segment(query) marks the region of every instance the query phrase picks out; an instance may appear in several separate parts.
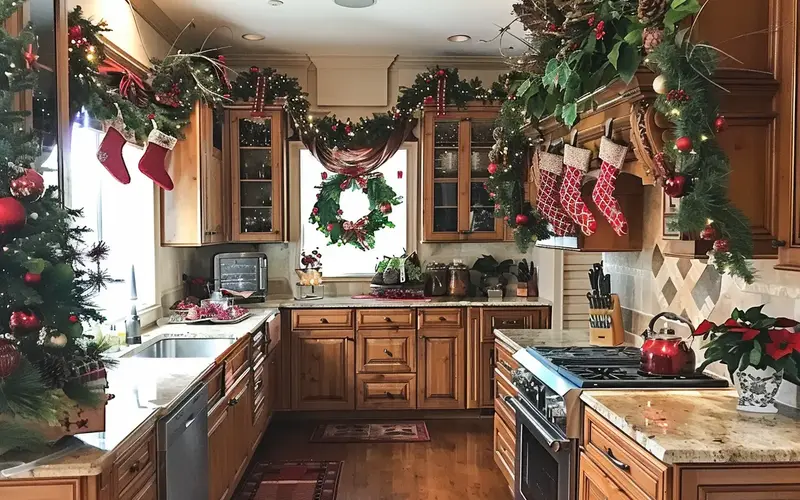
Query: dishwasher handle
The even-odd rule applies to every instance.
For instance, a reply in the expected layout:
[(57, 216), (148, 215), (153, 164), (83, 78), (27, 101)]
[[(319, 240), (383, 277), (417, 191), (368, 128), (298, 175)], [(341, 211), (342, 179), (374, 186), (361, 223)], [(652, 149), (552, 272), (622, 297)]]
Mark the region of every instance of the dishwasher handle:
[(205, 412), (208, 400), (208, 392), (207, 385), (203, 384), (199, 388), (183, 401), (183, 403), (170, 413), (163, 421), (164, 448), (167, 447), (197, 422), (201, 412)]

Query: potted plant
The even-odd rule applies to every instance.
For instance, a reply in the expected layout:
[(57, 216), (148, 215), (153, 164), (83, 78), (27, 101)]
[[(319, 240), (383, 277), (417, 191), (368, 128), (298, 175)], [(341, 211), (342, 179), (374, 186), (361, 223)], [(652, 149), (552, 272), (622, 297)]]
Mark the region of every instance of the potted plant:
[(478, 258), (471, 269), (481, 274), (481, 278), (479, 288), (483, 296), (487, 296), (490, 289), (504, 291), (508, 281), (504, 275), (509, 273), (514, 260), (509, 259), (499, 262), (491, 255), (484, 255), (480, 258)]
[(538, 297), (538, 289), (537, 270), (532, 262), (530, 266), (525, 258), (517, 266), (516, 276), (518, 281), (517, 286), (517, 297)]
[(799, 322), (786, 318), (773, 318), (762, 313), (763, 305), (746, 310), (734, 309), (730, 318), (721, 325), (717, 325), (709, 321), (703, 321), (695, 331), (695, 336), (701, 336), (708, 341), (702, 348), (706, 350), (705, 360), (700, 367), (701, 371), (710, 364), (718, 361), (726, 365), (739, 394), (738, 410), (761, 413), (776, 413), (777, 409), (774, 404), (774, 399), (784, 377), (799, 385), (798, 368), (800, 364), (800, 334), (796, 330)]

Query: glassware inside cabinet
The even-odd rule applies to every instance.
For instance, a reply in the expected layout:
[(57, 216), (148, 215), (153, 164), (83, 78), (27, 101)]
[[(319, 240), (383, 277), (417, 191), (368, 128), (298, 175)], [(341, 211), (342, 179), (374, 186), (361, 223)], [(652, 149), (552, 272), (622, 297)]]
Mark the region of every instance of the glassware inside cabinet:
[(240, 230), (244, 233), (259, 233), (273, 232), (273, 177), (272, 122), (270, 118), (258, 119), (241, 118), (239, 122), (239, 179), (240, 201)]
[(434, 128), (434, 199), (433, 228), (434, 232), (456, 232), (458, 228), (458, 187), (459, 165), (459, 133), (460, 123), (456, 121), (436, 121)]
[(473, 120), (470, 125), (470, 230), (474, 232), (495, 232), (494, 203), (484, 185), (488, 179), (489, 153), (495, 142), (493, 136), (494, 122), (485, 120)]

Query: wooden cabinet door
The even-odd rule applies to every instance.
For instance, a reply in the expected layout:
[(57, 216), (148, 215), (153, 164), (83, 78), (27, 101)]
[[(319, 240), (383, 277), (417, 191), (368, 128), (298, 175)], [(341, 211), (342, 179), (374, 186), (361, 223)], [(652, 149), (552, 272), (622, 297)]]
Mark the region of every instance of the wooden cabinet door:
[(466, 369), (465, 348), (465, 330), (453, 329), (437, 329), (435, 330), (420, 330), (418, 337), (418, 394), (417, 401), (419, 409), (466, 409), (465, 398), (465, 373)]
[(232, 491), (237, 485), (238, 479), (244, 472), (249, 460), (249, 454), (251, 447), (253, 423), (252, 418), (252, 405), (251, 380), (249, 374), (245, 374), (241, 380), (232, 390), (231, 406), (228, 417), (230, 426), (229, 433), (230, 438), (227, 449), (229, 458), (230, 474), (230, 483), (229, 487)]
[(594, 464), (590, 458), (581, 452), (580, 458), (578, 490), (578, 496), (579, 500), (630, 500), (631, 497), (627, 495), (607, 476)]
[(281, 400), (281, 380), (280, 376), (281, 372), (281, 347), (282, 343), (278, 343), (276, 348), (272, 350), (266, 361), (265, 374), (265, 406), (268, 415), (278, 408)]
[(355, 398), (354, 375), (355, 371), (354, 334), (353, 330), (315, 330), (311, 331), (297, 331), (292, 333), (292, 410), (353, 410), (355, 406)]
[(788, 463), (766, 463), (758, 465), (743, 465), (727, 464), (696, 466), (677, 466), (675, 473), (680, 479), (679, 490), (675, 492), (675, 498), (682, 500), (800, 500), (800, 466)]
[(223, 171), (223, 154), (211, 138), (214, 134), (215, 120), (215, 111), (205, 106), (200, 113), (201, 125), (201, 131), (203, 138), (200, 143), (202, 157), (201, 162), (201, 216), (202, 240), (203, 244), (213, 244), (227, 241), (226, 228), (226, 220), (230, 215), (226, 208), (224, 193), (226, 189)]
[(481, 408), (492, 408), (494, 404), (495, 395), (494, 391), (495, 387), (495, 372), (494, 368), (495, 364), (495, 348), (494, 343), (490, 342), (480, 343), (480, 362), (479, 366), (480, 388), (480, 399), (479, 403)]
[[(230, 420), (229, 403), (228, 399), (222, 399), (219, 403), (222, 413), (221, 417), (213, 422), (209, 421), (208, 446), (209, 466), (208, 470), (209, 492), (209, 500), (221, 500), (227, 498), (230, 485), (231, 471), (228, 459), (228, 453), (227, 448), (230, 444), (230, 433), (231, 427)], [(213, 408), (209, 414), (217, 413)]]

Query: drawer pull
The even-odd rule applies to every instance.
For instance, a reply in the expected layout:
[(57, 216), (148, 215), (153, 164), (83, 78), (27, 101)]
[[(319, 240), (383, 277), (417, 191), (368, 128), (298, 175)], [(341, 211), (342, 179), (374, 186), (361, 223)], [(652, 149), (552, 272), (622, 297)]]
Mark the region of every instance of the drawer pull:
[(228, 404), (231, 407), (238, 405), (239, 401), (239, 399), (235, 397), (233, 398), (231, 398)]
[(384, 353), (389, 357), (393, 357), (393, 356), (392, 352), (387, 349), (384, 349)]
[(630, 472), (630, 466), (619, 460), (615, 457), (611, 448), (607, 448), (605, 454), (610, 461), (618, 468), (626, 472)]
[(327, 318), (320, 318), (319, 322), (322, 324), (328, 324), (329, 322)]
[(392, 319), (389, 317), (385, 317), (383, 318), (385, 322), (390, 323), (392, 322)]
[(390, 392), (388, 391), (385, 392), (387, 398), (390, 399), (394, 399), (395, 396)]
[(141, 469), (141, 465), (138, 459), (129, 467), (129, 472), (132, 474), (137, 474)]
[(258, 392), (262, 389), (263, 385), (263, 380), (258, 380), (255, 387), (256, 388), (256, 392)]
[(448, 320), (444, 317), (444, 316), (440, 316), (439, 319), (439, 321), (444, 322)]
[(509, 365), (506, 361), (502, 360), (498, 360), (497, 362), (506, 370), (509, 372), (513, 371), (511, 365)]

